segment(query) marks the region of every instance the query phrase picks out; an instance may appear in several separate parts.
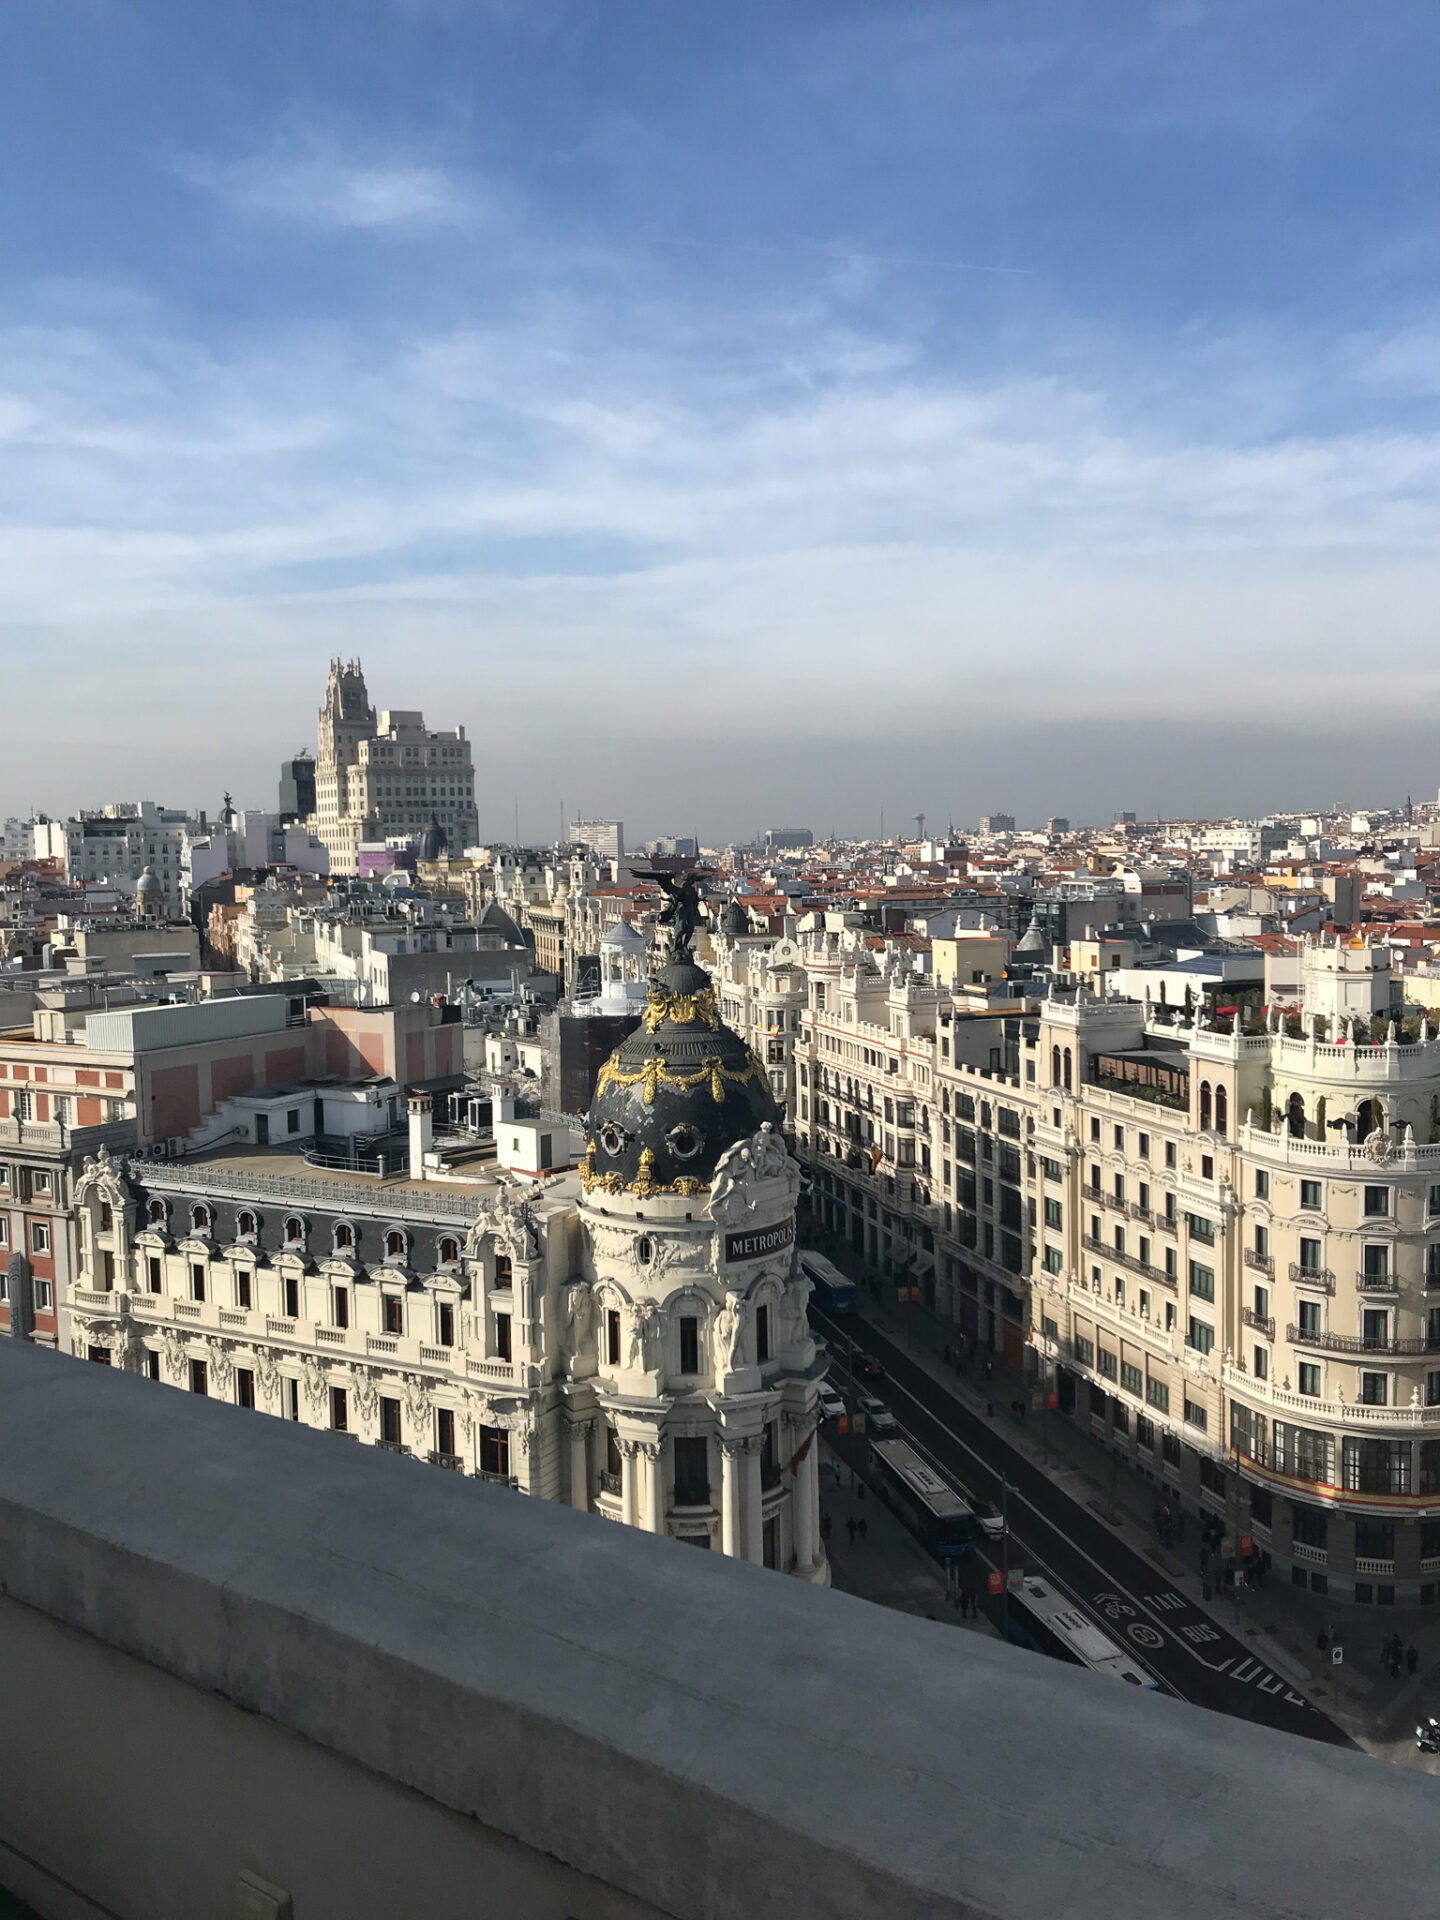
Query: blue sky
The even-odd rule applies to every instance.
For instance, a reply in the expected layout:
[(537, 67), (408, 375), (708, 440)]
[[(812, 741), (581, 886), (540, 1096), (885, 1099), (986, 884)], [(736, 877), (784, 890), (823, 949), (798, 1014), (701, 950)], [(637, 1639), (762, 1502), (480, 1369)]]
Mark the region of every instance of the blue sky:
[(269, 801), (275, 759), (309, 739), (330, 653), (362, 654), (374, 695), (476, 735), (482, 828), (551, 832), (560, 799), (655, 830), (736, 833), (781, 813), (846, 828), (908, 813), (1209, 811), (1434, 792), (1440, 447), (1440, 11), (1398, 0), (1368, 10), (1311, 0), (872, 5), (600, 0), (11, 0), (0, 17), (0, 664), (20, 725), (0, 761), (0, 810), (70, 806), (143, 791), (176, 802)]

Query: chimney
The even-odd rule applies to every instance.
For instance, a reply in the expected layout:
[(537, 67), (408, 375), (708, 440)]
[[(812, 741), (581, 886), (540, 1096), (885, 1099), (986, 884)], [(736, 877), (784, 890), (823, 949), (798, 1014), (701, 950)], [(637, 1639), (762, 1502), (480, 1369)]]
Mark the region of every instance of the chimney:
[(433, 1109), (428, 1096), (411, 1095), (408, 1100), (409, 1146), (409, 1174), (412, 1179), (423, 1179), (425, 1174), (425, 1157), (433, 1144)]

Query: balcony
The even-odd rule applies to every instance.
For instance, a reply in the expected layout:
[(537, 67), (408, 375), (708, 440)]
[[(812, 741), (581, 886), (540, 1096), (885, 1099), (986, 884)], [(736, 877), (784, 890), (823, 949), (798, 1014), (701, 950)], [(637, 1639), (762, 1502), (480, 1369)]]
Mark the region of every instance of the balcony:
[(1087, 1250), (1108, 1259), (1147, 1281), (1178, 1291), (1177, 1278), (1127, 1252), (1120, 1252), (1113, 1246), (1086, 1234), (1082, 1243)]
[(602, 1469), (598, 1476), (600, 1493), (618, 1497), (622, 1492), (622, 1476), (621, 1472)]
[(1292, 1344), (1327, 1352), (1383, 1358), (1417, 1357), (1440, 1352), (1440, 1341), (1432, 1342), (1426, 1338), (1394, 1339), (1375, 1341), (1359, 1336), (1304, 1330), (1292, 1324), (1287, 1327), (1287, 1337)]
[(1374, 1558), (1357, 1555), (1355, 1561), (1355, 1571), (1357, 1575), (1378, 1577), (1386, 1579), (1394, 1578), (1395, 1566), (1393, 1559)]
[(1242, 1315), (1244, 1323), (1251, 1328), (1264, 1334), (1273, 1340), (1276, 1330), (1276, 1322), (1274, 1316), (1263, 1316), (1248, 1308), (1243, 1308)]
[(1361, 1272), (1356, 1275), (1356, 1286), (1358, 1291), (1369, 1295), (1382, 1294), (1394, 1295), (1399, 1291), (1399, 1276), (1393, 1273), (1377, 1274)]
[(1308, 1289), (1321, 1291), (1333, 1295), (1335, 1291), (1335, 1278), (1333, 1272), (1327, 1268), (1319, 1269), (1307, 1268), (1293, 1262), (1289, 1266), (1289, 1277), (1291, 1281)]
[(1268, 1277), (1273, 1277), (1274, 1269), (1273, 1255), (1261, 1253), (1254, 1249), (1247, 1249), (1244, 1254), (1244, 1265), (1248, 1268), (1261, 1273)]
[(436, 1450), (430, 1450), (427, 1455), (429, 1463), (450, 1471), (464, 1472), (464, 1462), (462, 1457), (452, 1453)]
[(1150, 1207), (1135, 1203), (1130, 1203), (1126, 1210), (1130, 1218), (1141, 1223), (1152, 1223), (1156, 1217)]

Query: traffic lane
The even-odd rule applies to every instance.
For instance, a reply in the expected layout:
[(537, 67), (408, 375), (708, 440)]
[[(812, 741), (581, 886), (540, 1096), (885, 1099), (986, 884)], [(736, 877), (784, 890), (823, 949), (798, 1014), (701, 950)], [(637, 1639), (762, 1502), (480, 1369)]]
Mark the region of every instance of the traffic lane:
[(995, 1489), (982, 1485), (974, 1490), (994, 1498), (1003, 1472), (1011, 1484), (1012, 1536), (1035, 1551), (1112, 1632), (1155, 1667), (1178, 1694), (1193, 1703), (1334, 1744), (1354, 1746), (1347, 1735), (1282, 1676), (1205, 1613), (1007, 1443), (1003, 1435), (956, 1399), (880, 1330), (857, 1316), (866, 1349), (886, 1365), (893, 1389), (907, 1402), (901, 1409), (920, 1439), (963, 1484), (974, 1486), (977, 1466), (994, 1477)]

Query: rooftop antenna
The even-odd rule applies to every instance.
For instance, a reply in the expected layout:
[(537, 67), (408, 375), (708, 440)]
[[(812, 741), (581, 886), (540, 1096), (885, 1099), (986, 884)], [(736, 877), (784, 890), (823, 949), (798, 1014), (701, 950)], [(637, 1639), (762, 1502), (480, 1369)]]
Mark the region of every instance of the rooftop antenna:
[(917, 838), (923, 841), (924, 837), (924, 828), (926, 815), (923, 810), (918, 812), (914, 817), (917, 824)]

